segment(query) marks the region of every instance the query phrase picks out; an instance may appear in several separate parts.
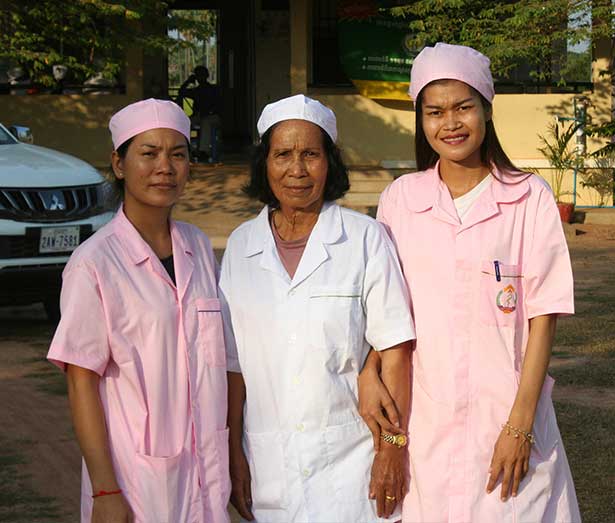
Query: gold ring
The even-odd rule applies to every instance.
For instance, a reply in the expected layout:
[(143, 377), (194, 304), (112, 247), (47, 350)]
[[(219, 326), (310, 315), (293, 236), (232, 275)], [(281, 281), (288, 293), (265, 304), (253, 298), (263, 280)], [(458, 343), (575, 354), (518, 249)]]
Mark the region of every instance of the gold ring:
[(394, 496), (385, 495), (385, 499), (388, 501), (395, 501), (396, 499), (396, 497)]

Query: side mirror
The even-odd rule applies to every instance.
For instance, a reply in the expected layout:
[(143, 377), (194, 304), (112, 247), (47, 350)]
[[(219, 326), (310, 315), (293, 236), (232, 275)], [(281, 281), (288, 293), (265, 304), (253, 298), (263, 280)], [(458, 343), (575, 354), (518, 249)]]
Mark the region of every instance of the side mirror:
[(15, 138), (24, 143), (33, 144), (33, 136), (29, 127), (15, 125), (8, 128), (8, 129)]

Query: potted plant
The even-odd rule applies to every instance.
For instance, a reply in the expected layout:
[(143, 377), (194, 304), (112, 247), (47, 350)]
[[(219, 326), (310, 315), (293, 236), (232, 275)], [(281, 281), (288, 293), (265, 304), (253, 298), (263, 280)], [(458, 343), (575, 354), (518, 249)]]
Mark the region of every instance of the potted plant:
[(556, 121), (550, 125), (546, 136), (539, 134), (539, 138), (543, 146), (538, 149), (545, 157), (549, 162), (552, 169), (551, 186), (555, 197), (562, 221), (569, 223), (572, 219), (574, 212), (574, 204), (570, 202), (563, 202), (561, 198), (574, 193), (562, 190), (566, 174), (575, 169), (581, 170), (582, 164), (582, 159), (570, 144), (580, 124), (574, 122), (566, 123)]
[(601, 157), (596, 157), (594, 161), (594, 166), (583, 170), (581, 174), (582, 179), (580, 184), (585, 188), (591, 188), (598, 194), (599, 200), (598, 206), (602, 206), (606, 205), (609, 199), (615, 197), (615, 170), (613, 167), (613, 163), (609, 158)]

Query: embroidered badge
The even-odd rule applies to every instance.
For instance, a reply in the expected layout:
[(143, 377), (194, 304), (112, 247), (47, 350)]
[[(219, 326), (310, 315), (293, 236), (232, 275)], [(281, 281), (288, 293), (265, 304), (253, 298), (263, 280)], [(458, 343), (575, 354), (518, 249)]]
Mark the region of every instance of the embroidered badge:
[(516, 308), (517, 298), (517, 294), (515, 289), (513, 285), (508, 285), (497, 294), (496, 301), (497, 307), (505, 314), (512, 313)]

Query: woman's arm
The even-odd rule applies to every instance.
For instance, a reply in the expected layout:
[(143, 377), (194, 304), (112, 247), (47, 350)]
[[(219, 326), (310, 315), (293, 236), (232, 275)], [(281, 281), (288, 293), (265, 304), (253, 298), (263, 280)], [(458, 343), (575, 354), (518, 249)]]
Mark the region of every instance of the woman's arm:
[(404, 433), (408, 424), (408, 419), (410, 395), (410, 352), (411, 342), (407, 341), (389, 349), (380, 352), (381, 362), (381, 377), (382, 381), (392, 398), (398, 414), (398, 420), (393, 422), (401, 432), (399, 433)]
[(372, 433), (375, 452), (380, 449), (380, 437), (381, 431), (397, 434), (405, 434), (405, 426), (402, 422), (396, 405), (389, 391), (382, 381), (381, 376), (381, 352), (371, 349), (358, 379), (359, 413)]
[[(75, 365), (67, 365), (67, 373), (68, 395), (74, 427), (77, 439), (88, 470), (93, 492), (119, 490), (109, 450), (107, 431), (98, 389), (100, 377), (95, 372)], [(93, 523), (109, 521), (127, 523), (133, 521), (132, 512), (122, 493), (104, 496), (94, 498), (92, 518)]]
[[(401, 503), (406, 490), (407, 456), (407, 450), (406, 446), (400, 447), (383, 441), (375, 456), (372, 471), (370, 487), (370, 497), (376, 499), (379, 517), (389, 517), (393, 512), (397, 504)], [(390, 394), (399, 414), (399, 422), (402, 427), (407, 427), (410, 396), (410, 342), (406, 342), (380, 352), (382, 382)]]
[[(508, 421), (511, 426), (526, 433), (532, 433), (532, 429), (537, 407), (547, 371), (555, 332), (557, 315), (551, 314), (532, 318), (529, 322), (529, 338), (523, 363), (520, 384)], [(488, 494), (494, 490), (498, 478), (502, 475), (501, 499), (506, 501), (511, 491), (514, 498), (517, 494), (519, 485), (528, 470), (531, 445), (523, 436), (515, 437), (513, 433), (503, 429), (496, 443), (490, 469), (490, 477), (487, 487)]]
[(179, 93), (184, 95), (184, 97), (189, 89), (188, 86), (192, 84), (196, 81), (196, 77), (193, 73), (186, 78), (186, 79), (181, 85), (179, 88)]
[(251, 496), (251, 480), (249, 466), (242, 446), (243, 430), (243, 412), (246, 396), (245, 383), (241, 374), (236, 372), (227, 372), (228, 382), (228, 410), (230, 474), (232, 486), (231, 502), (241, 516), (249, 521), (255, 520), (251, 510), (252, 503)]

